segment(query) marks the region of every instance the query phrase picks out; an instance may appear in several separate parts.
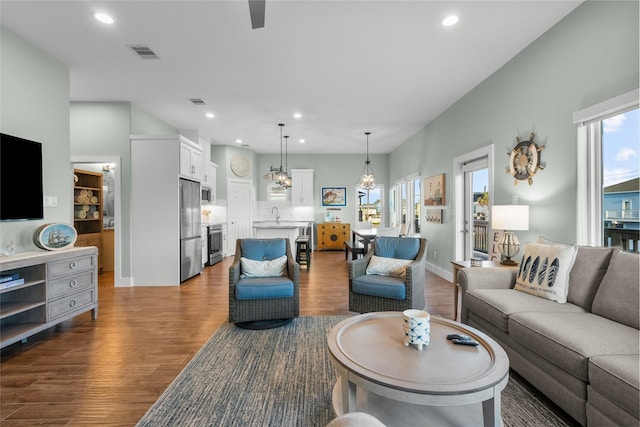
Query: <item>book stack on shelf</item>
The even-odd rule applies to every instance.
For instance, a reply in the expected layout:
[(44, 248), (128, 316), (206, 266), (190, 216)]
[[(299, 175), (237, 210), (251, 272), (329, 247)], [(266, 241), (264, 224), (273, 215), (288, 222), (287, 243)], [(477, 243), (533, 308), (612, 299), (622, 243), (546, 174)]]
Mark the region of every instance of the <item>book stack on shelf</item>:
[(0, 289), (7, 289), (16, 286), (24, 284), (25, 282), (24, 278), (22, 278), (17, 274), (12, 274), (8, 275), (0, 275)]

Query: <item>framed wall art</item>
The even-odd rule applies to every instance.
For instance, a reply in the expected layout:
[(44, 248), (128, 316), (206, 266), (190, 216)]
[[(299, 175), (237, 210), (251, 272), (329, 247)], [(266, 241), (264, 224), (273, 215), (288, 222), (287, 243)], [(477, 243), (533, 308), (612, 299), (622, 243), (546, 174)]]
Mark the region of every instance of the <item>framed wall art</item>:
[(440, 175), (436, 175), (424, 179), (424, 206), (445, 206), (445, 174), (441, 174)]
[(346, 187), (322, 187), (321, 190), (322, 206), (346, 206)]

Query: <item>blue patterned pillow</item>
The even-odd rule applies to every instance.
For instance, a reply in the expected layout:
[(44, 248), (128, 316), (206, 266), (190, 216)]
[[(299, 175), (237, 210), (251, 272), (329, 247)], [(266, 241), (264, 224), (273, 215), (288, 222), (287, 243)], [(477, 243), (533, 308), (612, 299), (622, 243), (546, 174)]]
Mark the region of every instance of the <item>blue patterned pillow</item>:
[(561, 303), (566, 303), (569, 286), (569, 276), (575, 260), (577, 249), (576, 245), (534, 243), (526, 243), (524, 254), (519, 267), (516, 279), (515, 289), (524, 292)]
[(287, 276), (287, 255), (282, 256), (272, 260), (258, 261), (243, 257), (241, 257), (241, 277), (272, 277)]

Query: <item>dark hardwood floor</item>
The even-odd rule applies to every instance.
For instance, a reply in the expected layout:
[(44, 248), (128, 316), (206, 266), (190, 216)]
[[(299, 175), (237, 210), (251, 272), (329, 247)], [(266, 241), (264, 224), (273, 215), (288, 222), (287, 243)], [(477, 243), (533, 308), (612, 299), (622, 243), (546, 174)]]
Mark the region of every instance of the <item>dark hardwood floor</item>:
[[(205, 269), (203, 274), (177, 287), (152, 287), (114, 288), (112, 272), (99, 276), (99, 305), (98, 320), (92, 321), (89, 311), (32, 337), (25, 344), (17, 343), (2, 350), (0, 369), (0, 425), (5, 427), (28, 426), (134, 426), (193, 356), (228, 316), (228, 267), (234, 259), (227, 257), (221, 263)], [(301, 266), (300, 316), (314, 316), (348, 314), (348, 293), (347, 265), (342, 251), (313, 253), (310, 272)], [(427, 271), (426, 282), (426, 307), (430, 313), (453, 319), (453, 284)]]

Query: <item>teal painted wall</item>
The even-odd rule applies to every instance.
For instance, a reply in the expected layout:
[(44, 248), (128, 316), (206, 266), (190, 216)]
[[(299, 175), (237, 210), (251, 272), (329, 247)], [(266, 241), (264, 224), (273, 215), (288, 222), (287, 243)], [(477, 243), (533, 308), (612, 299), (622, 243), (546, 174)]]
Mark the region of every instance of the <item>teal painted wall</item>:
[[(451, 269), (449, 262), (454, 255), (453, 190), (453, 158), (489, 144), (495, 147), (495, 171), (493, 204), (509, 204), (513, 195), (518, 196), (519, 204), (530, 204), (530, 232), (518, 232), (521, 242), (531, 241), (542, 235), (553, 240), (572, 243), (576, 241), (576, 128), (572, 120), (573, 112), (637, 88), (639, 83), (638, 2), (617, 1), (611, 2), (587, 1), (574, 11), (397, 149), (390, 155), (390, 182), (414, 170), (425, 177), (445, 172), (447, 179), (445, 217), (444, 225), (423, 222), (423, 236), (429, 238), (428, 261), (447, 271)], [(507, 151), (514, 146), (516, 136), (526, 139), (532, 130), (536, 133), (536, 141), (546, 146), (541, 156), (547, 167), (536, 175), (532, 187), (525, 182), (514, 187), (514, 178), (504, 173), (508, 163)], [(434, 259), (432, 251), (439, 251), (438, 260)]]
[[(57, 197), (57, 207), (44, 207), (44, 220), (0, 222), (0, 250), (6, 251), (13, 241), (13, 253), (39, 250), (34, 244), (32, 239), (35, 231), (40, 225), (52, 222), (72, 223), (72, 175), (69, 157), (69, 71), (67, 66), (22, 39), (6, 29), (0, 27), (0, 130), (5, 133), (37, 141), (42, 143), (43, 159), (43, 183), (44, 195)], [(20, 177), (16, 177), (16, 189), (26, 197), (30, 190), (19, 188)]]

